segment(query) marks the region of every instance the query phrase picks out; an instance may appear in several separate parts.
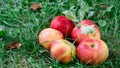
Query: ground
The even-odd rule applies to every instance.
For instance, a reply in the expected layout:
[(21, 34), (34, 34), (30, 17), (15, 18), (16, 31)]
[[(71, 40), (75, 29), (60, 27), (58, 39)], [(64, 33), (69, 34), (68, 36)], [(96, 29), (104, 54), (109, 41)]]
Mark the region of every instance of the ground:
[[(82, 67), (89, 68), (99, 68), (119, 68), (120, 64), (120, 8), (119, 10), (120, 5), (120, 1), (118, 0), (83, 0), (85, 1), (81, 0), (0, 0), (0, 30), (1, 32), (0, 37), (0, 68), (47, 68), (51, 67), (56, 68), (74, 68), (72, 67), (79, 68), (84, 68)], [(56, 16), (61, 15), (65, 15), (61, 12), (67, 11), (65, 10), (69, 10), (73, 12), (77, 17), (79, 21), (80, 21), (84, 19), (89, 19), (94, 21), (99, 26), (101, 33), (101, 39), (105, 41), (109, 48), (109, 56), (107, 60), (103, 64), (96, 66), (92, 66), (86, 65), (79, 61), (77, 57), (76, 58), (74, 61), (68, 64), (64, 64), (60, 63), (54, 59), (51, 58), (49, 51), (43, 48), (38, 42), (38, 35), (41, 30), (45, 28), (48, 28), (52, 19)], [(21, 43), (21, 47), (18, 49), (10, 49), (7, 45), (16, 41), (17, 41), (20, 43)], [(42, 4), (42, 8), (35, 10), (31, 10), (30, 7), (33, 1), (34, 2), (40, 3)], [(2, 31), (4, 31), (4, 33), (5, 34), (1, 35), (3, 33)], [(79, 22), (75, 22), (76, 25)], [(2, 28), (3, 26), (4, 28), (4, 29)]]

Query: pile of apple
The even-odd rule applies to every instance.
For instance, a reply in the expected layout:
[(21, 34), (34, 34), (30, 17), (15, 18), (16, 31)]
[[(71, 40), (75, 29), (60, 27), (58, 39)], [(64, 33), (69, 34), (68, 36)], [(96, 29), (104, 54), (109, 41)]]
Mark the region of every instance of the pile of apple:
[[(109, 52), (108, 48), (106, 44), (103, 40), (100, 39), (100, 32), (99, 28), (93, 21), (89, 20), (84, 20), (79, 23), (75, 26), (72, 20), (70, 20), (65, 16), (58, 16), (56, 17), (51, 21), (50, 28), (46, 28), (41, 31), (38, 38), (40, 45), (49, 50), (52, 58), (54, 58), (59, 61), (63, 63), (68, 63), (72, 61), (73, 61), (77, 54), (77, 57), (78, 55), (80, 61), (85, 64), (96, 65), (98, 65), (104, 62), (105, 62), (105, 61), (108, 57)], [(78, 45), (76, 46), (71, 42), (65, 39), (68, 37), (70, 38)]]

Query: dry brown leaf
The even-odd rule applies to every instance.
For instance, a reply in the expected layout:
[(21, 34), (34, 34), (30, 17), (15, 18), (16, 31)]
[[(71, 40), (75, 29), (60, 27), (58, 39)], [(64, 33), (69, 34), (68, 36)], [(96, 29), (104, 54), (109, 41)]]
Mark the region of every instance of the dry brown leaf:
[(39, 4), (35, 2), (33, 2), (30, 8), (31, 9), (35, 11), (36, 10), (40, 8), (42, 8), (42, 6), (39, 2)]
[(15, 49), (20, 48), (21, 45), (22, 44), (16, 41), (14, 43), (10, 44), (8, 44), (8, 47), (12, 49)]

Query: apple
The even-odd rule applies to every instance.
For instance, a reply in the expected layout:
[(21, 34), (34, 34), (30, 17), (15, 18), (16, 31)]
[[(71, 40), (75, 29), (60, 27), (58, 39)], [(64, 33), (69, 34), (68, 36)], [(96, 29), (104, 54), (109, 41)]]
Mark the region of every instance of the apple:
[(77, 54), (81, 62), (85, 63), (83, 64), (97, 65), (102, 64), (100, 63), (106, 62), (104, 61), (108, 58), (109, 52), (108, 48), (105, 42), (102, 40), (94, 38), (89, 38), (91, 37), (88, 38), (84, 40), (78, 45), (77, 50)]
[(39, 44), (44, 47), (44, 48), (49, 49), (53, 41), (57, 40), (58, 39), (63, 39), (64, 38), (63, 34), (59, 31), (52, 28), (46, 28), (42, 30), (39, 35), (38, 40)]
[(70, 20), (65, 16), (61, 16), (63, 15), (59, 16), (58, 16), (54, 18), (51, 22), (50, 27), (58, 30), (63, 33), (64, 36), (67, 37), (71, 36), (72, 29), (75, 27), (74, 22), (73, 24), (72, 20)]
[(72, 30), (71, 35), (73, 40), (78, 44), (83, 40), (89, 37), (93, 37), (99, 39), (100, 39), (100, 31), (97, 25), (91, 21), (89, 20), (84, 20), (80, 23), (78, 23), (76, 27)]
[(70, 62), (75, 58), (76, 54), (76, 48), (73, 44), (68, 41), (63, 39), (59, 39), (59, 40), (54, 41), (51, 46), (50, 48), (50, 52), (53, 59), (54, 58), (63, 63), (65, 63), (65, 64)]
[(96, 29), (97, 28), (99, 27), (92, 21), (87, 19), (84, 20), (83, 21), (82, 19), (81, 24), (88, 25), (95, 25)]
[(93, 25), (94, 25), (94, 26), (98, 31), (100, 34), (99, 26), (98, 28), (97, 24), (95, 24), (92, 20), (84, 19), (86, 20), (82, 20), (81, 23), (83, 25), (90, 25), (88, 26)]

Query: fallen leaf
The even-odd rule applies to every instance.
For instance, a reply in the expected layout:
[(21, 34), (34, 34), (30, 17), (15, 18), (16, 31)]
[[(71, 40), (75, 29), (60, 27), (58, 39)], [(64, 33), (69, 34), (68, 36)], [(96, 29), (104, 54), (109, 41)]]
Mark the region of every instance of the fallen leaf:
[(65, 14), (66, 17), (71, 20), (75, 22), (79, 22), (76, 16), (72, 11), (67, 10), (61, 13)]
[(10, 44), (8, 44), (8, 47), (11, 49), (15, 49), (20, 48), (21, 45), (22, 44), (16, 41), (14, 43)]
[(31, 9), (35, 11), (36, 10), (40, 8), (42, 8), (42, 6), (39, 2), (39, 4), (35, 2), (33, 2), (30, 8)]

